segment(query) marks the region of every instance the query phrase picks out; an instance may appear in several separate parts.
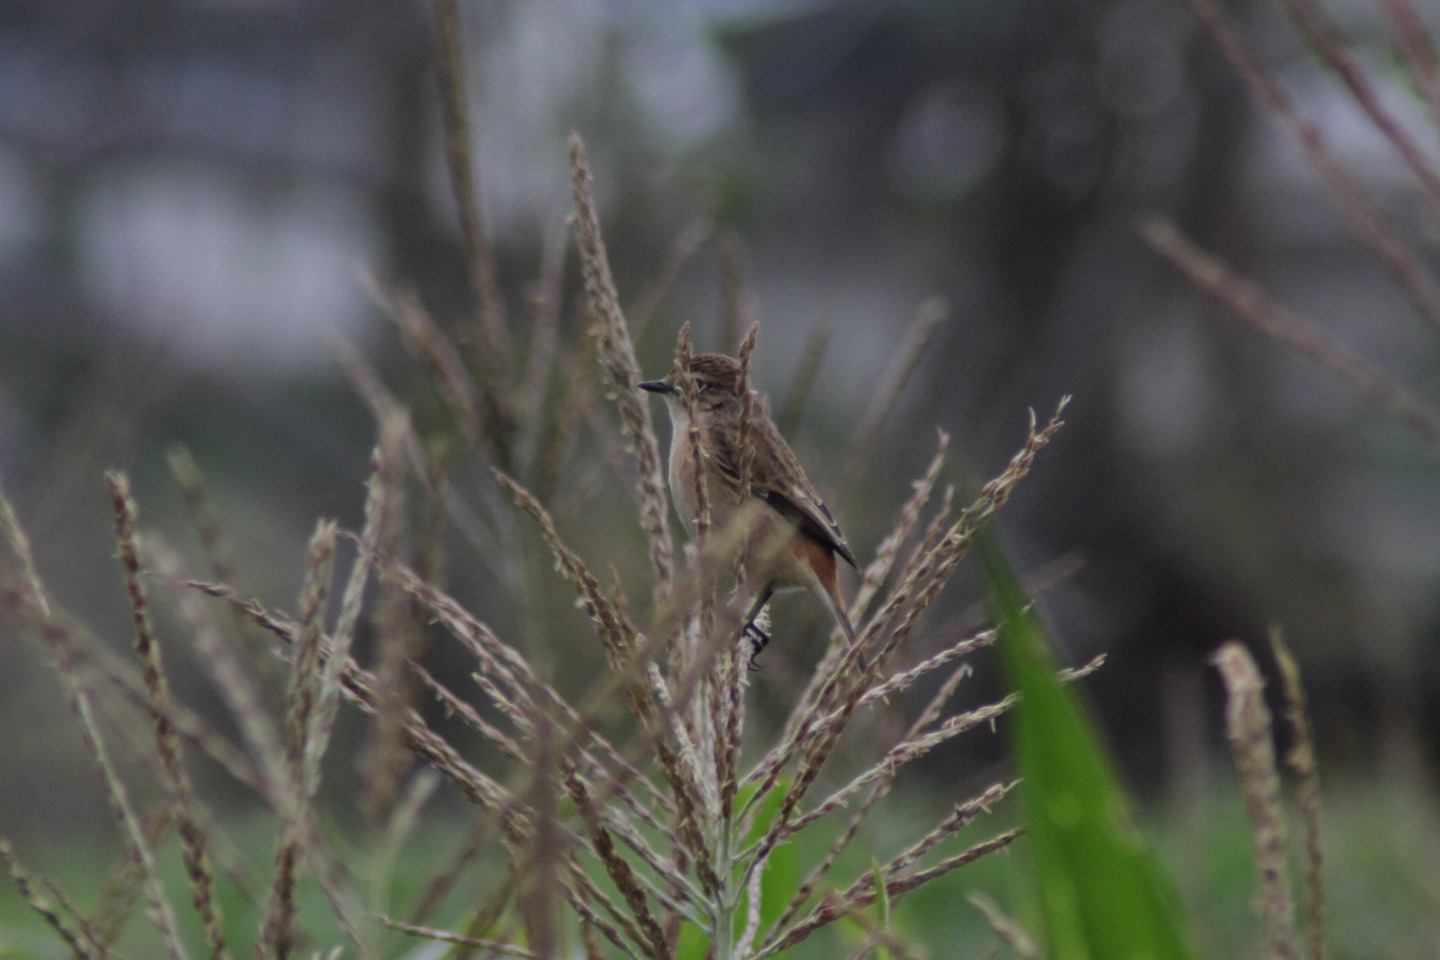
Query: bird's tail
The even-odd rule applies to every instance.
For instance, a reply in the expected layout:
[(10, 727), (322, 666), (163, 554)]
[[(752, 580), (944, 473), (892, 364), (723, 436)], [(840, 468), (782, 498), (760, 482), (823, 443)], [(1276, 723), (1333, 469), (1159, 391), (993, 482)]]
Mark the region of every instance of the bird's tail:
[[(842, 627), (850, 647), (854, 647), (857, 643), (858, 638), (854, 627), (846, 611), (843, 595), (839, 592), (837, 583), (833, 594), (823, 581), (819, 581), (821, 588), (816, 592), (835, 620)], [(856, 654), (856, 664), (863, 670), (866, 666), (864, 655)]]

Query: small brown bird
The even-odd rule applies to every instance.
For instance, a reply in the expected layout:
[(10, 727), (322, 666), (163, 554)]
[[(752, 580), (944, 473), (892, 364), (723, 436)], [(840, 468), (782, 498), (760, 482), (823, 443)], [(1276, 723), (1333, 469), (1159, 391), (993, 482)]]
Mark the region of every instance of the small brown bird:
[[(746, 577), (759, 588), (745, 622), (757, 655), (769, 638), (753, 622), (777, 588), (807, 587), (823, 602), (853, 644), (855, 637), (839, 582), (837, 556), (858, 570), (857, 562), (838, 525), (809, 481), (799, 462), (757, 398), (753, 404), (750, 437), (753, 450), (747, 497), (738, 496), (741, 468), (740, 442), (742, 401), (739, 360), (720, 354), (699, 354), (690, 359), (688, 371), (697, 389), (694, 411), (699, 429), (711, 516), (716, 530), (723, 531), (742, 510), (748, 510), (748, 562), (758, 567)], [(639, 383), (641, 388), (664, 396), (673, 423), (668, 483), (680, 515), (693, 532), (697, 514), (694, 456), (680, 371), (674, 369), (665, 379)]]

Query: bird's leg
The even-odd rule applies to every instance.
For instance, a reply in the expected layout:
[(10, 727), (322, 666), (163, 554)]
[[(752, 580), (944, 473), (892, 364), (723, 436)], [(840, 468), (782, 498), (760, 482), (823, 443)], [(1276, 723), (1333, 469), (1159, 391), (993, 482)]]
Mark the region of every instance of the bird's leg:
[(770, 640), (770, 636), (755, 623), (757, 619), (775, 591), (775, 581), (767, 581), (757, 596), (745, 618), (741, 634), (751, 642), (752, 651), (748, 665), (749, 670), (758, 670), (756, 659)]

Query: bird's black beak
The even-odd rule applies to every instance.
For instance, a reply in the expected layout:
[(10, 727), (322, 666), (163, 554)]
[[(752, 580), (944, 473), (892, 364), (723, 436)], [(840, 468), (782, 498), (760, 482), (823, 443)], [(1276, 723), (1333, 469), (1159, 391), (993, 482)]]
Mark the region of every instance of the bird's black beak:
[(637, 385), (643, 390), (663, 394), (669, 394), (675, 392), (674, 388), (672, 387), (663, 380), (654, 380), (641, 382)]

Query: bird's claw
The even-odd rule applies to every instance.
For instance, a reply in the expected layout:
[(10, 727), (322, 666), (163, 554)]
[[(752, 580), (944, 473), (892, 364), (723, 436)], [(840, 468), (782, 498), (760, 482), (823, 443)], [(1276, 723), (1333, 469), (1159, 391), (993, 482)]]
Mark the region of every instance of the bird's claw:
[(741, 635), (751, 643), (751, 654), (747, 666), (750, 671), (758, 671), (757, 659), (759, 655), (770, 641), (769, 635), (752, 621), (746, 625)]

